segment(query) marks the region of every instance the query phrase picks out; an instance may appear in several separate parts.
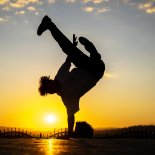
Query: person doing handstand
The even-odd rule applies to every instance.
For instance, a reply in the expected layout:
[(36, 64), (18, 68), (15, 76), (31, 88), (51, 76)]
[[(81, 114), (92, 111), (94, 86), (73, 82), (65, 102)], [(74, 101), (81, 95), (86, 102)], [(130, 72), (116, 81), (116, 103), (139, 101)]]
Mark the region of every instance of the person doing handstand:
[[(66, 61), (64, 62), (58, 71), (54, 79), (55, 80), (50, 79), (50, 76), (43, 76), (40, 78), (40, 82), (39, 91), (41, 96), (44, 96), (48, 94), (52, 94), (57, 93), (61, 98), (66, 108), (67, 112), (68, 120), (67, 118), (68, 124), (68, 134), (69, 138), (71, 136), (73, 131), (75, 118), (74, 115), (78, 110), (79, 112), (79, 102), (80, 98), (92, 88), (96, 85), (96, 84), (102, 77), (104, 73), (105, 69), (105, 65), (103, 61), (101, 60), (101, 56), (97, 51), (94, 45), (87, 39), (83, 37), (79, 37), (79, 41), (85, 48), (90, 54), (90, 57), (84, 54), (80, 49), (76, 47), (78, 43), (77, 38), (74, 33), (73, 36), (73, 43), (60, 31), (47, 15), (42, 19), (42, 21), (38, 28), (37, 33), (40, 36), (44, 31), (49, 30), (54, 39), (56, 40), (64, 53), (66, 53), (67, 57)], [(70, 72), (71, 63), (75, 64), (75, 68), (73, 68)]]

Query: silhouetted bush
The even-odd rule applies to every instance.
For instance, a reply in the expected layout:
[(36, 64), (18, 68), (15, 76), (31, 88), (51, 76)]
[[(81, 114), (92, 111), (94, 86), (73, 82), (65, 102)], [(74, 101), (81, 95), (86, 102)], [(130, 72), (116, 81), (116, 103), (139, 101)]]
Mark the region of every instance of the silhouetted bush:
[(86, 122), (76, 122), (75, 133), (75, 137), (78, 138), (93, 138), (94, 131), (91, 125), (90, 125)]

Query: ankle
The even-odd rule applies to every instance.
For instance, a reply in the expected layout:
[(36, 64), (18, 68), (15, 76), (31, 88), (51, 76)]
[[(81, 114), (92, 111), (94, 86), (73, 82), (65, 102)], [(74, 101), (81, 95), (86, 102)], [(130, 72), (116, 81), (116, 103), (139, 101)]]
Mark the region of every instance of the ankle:
[(57, 26), (51, 21), (48, 23), (48, 28), (50, 31)]

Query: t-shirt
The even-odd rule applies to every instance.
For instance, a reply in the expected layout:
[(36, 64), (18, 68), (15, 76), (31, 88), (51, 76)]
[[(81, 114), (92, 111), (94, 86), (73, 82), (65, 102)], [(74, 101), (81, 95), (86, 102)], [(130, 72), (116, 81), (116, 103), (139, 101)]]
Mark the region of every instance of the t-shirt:
[(66, 107), (68, 116), (74, 115), (78, 110), (79, 112), (79, 103), (80, 97), (84, 95), (87, 92), (93, 87), (96, 85), (97, 81), (93, 76), (93, 75), (86, 70), (79, 68), (73, 68), (70, 72), (71, 63), (66, 61), (60, 68), (56, 76), (55, 75), (55, 80), (58, 80), (60, 84), (61, 90), (58, 95), (60, 95), (63, 102)]

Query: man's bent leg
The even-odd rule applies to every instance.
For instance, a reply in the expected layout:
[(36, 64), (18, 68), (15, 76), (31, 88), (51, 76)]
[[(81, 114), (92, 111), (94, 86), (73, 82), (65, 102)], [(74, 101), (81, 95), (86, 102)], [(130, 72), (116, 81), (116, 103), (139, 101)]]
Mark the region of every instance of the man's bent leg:
[(71, 137), (73, 132), (74, 124), (75, 118), (73, 114), (72, 116), (68, 116), (68, 136)]

